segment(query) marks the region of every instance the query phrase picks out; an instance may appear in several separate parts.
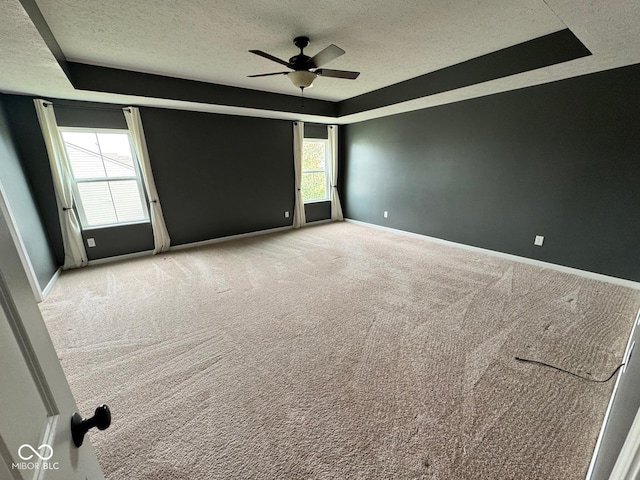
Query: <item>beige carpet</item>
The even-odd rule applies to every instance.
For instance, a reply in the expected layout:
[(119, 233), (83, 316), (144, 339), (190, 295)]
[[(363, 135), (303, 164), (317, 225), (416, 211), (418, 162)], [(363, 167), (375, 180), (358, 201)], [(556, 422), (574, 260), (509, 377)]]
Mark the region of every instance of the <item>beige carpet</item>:
[(114, 422), (109, 430), (89, 434), (109, 480), (161, 479), (584, 479), (614, 381), (604, 384), (589, 383), (548, 368), (514, 361), (514, 355), (540, 360), (583, 374), (605, 379), (619, 363), (640, 301), (638, 291), (344, 222), (250, 238), (64, 273), (41, 308), (84, 416), (104, 401), (111, 407)]

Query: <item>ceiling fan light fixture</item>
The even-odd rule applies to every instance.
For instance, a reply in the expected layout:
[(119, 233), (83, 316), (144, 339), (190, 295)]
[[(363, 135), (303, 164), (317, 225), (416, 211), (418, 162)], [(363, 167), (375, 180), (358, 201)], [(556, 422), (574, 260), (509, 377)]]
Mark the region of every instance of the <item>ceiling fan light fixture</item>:
[(303, 89), (311, 87), (313, 82), (317, 77), (315, 73), (307, 71), (301, 70), (296, 71), (288, 72), (287, 76), (295, 87)]
[(251, 75), (248, 77), (264, 77), (278, 75), (287, 75), (292, 84), (297, 88), (301, 89), (302, 94), (304, 97), (304, 89), (312, 87), (314, 80), (319, 76), (343, 79), (354, 80), (359, 76), (359, 72), (328, 69), (322, 68), (324, 64), (334, 60), (344, 54), (345, 51), (333, 44), (328, 46), (312, 57), (305, 55), (303, 50), (309, 45), (309, 38), (304, 36), (294, 38), (294, 44), (300, 49), (300, 53), (292, 57), (286, 61), (260, 50), (249, 50), (249, 52), (267, 59), (284, 66), (292, 70), (291, 72), (279, 72)]

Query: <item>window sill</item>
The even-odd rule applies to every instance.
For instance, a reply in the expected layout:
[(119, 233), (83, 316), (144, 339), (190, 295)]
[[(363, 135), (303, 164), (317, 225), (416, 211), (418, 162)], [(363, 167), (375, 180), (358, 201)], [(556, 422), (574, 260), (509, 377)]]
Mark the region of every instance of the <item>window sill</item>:
[(303, 202), (306, 206), (306, 204), (319, 203), (328, 202), (332, 201), (328, 198), (324, 199), (312, 200), (305, 201)]
[(146, 219), (148, 220), (143, 220), (139, 221), (122, 223), (111, 224), (101, 225), (95, 226), (81, 227), (83, 232), (97, 230), (113, 228), (124, 227), (128, 226), (146, 224), (150, 224), (150, 220)]

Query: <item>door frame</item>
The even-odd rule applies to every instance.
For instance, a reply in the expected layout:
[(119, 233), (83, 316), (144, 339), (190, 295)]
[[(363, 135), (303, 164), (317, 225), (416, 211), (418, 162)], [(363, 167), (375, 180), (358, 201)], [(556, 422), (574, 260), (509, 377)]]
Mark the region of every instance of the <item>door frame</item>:
[[(19, 251), (15, 228), (7, 216), (5, 198), (0, 193), (0, 310), (3, 329), (2, 342), (7, 348), (2, 349), (2, 356), (5, 372), (19, 372), (16, 378), (6, 375), (0, 376), (3, 392), (11, 389), (18, 394), (4, 396), (3, 427), (7, 429), (0, 432), (0, 476), (17, 479), (60, 480), (105, 480), (90, 439), (86, 439), (80, 448), (76, 446), (71, 433), (71, 417), (79, 411), (53, 343), (31, 289)], [(21, 428), (20, 422), (27, 422), (31, 425), (35, 422), (42, 426), (40, 440), (35, 439), (34, 431)], [(32, 402), (23, 402), (21, 394), (28, 394)], [(20, 381), (31, 387), (20, 390)], [(45, 464), (50, 467), (37, 467)]]

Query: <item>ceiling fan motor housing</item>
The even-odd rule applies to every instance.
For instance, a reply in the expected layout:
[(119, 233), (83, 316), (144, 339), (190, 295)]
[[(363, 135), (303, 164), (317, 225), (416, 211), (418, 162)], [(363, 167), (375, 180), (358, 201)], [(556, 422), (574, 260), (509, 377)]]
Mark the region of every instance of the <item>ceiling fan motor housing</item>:
[(303, 54), (299, 54), (290, 58), (289, 61), (294, 70), (298, 71), (299, 70), (308, 70), (310, 67), (307, 61), (311, 58)]
[(311, 57), (304, 55), (303, 51), (310, 43), (309, 37), (304, 36), (301, 36), (294, 38), (294, 45), (300, 49), (300, 54), (294, 56), (289, 59), (289, 62), (293, 69), (297, 71), (302, 70), (307, 70), (309, 67), (308, 61)]

